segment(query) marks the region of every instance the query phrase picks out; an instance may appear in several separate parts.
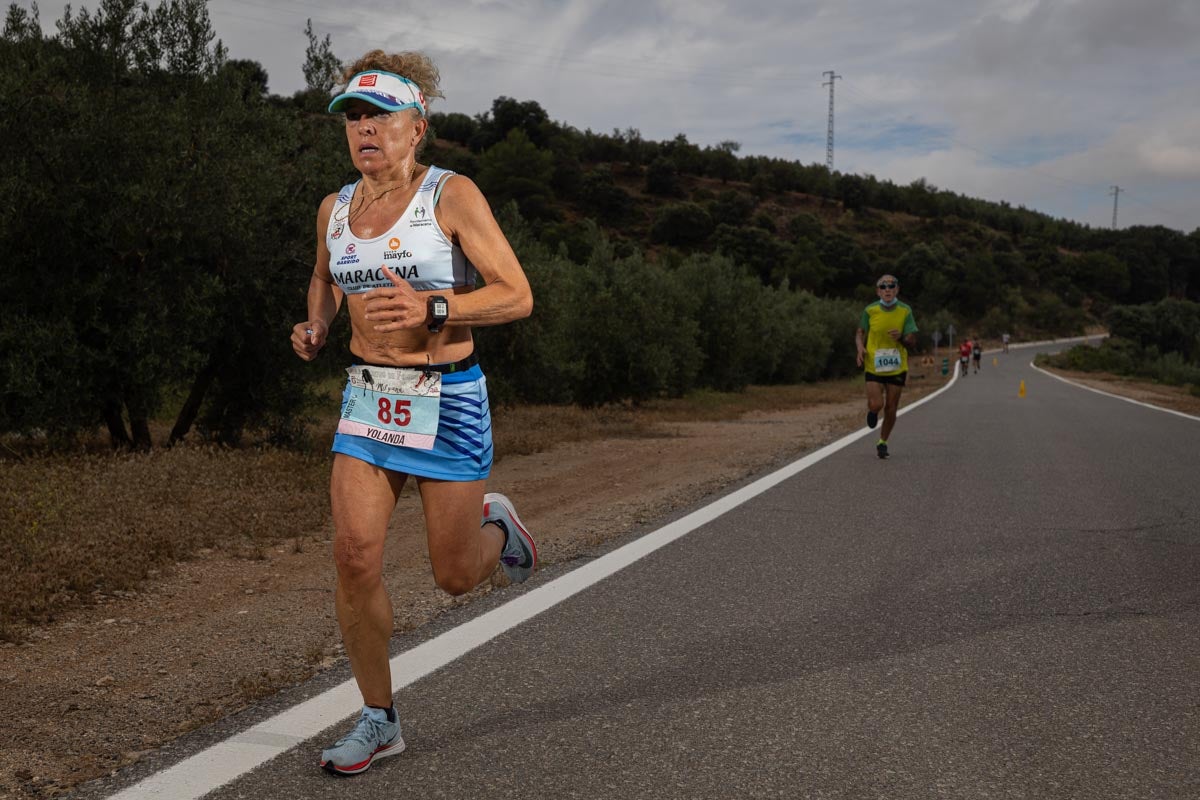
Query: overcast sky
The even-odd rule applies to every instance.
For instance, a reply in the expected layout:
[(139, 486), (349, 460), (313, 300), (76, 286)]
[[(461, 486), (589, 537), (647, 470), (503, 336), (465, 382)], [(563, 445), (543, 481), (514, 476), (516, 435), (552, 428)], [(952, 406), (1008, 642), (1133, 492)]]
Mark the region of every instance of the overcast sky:
[[(701, 146), (732, 140), (741, 143), (741, 155), (761, 154), (809, 163), (825, 163), (829, 92), (824, 71), (836, 71), (834, 168), (906, 184), (922, 176), (934, 186), (1107, 228), (1113, 221), (1113, 186), (1119, 186), (1118, 225), (1160, 224), (1187, 232), (1200, 228), (1200, 0), (840, 0), (814, 3), (807, 0), (442, 0), (438, 2), (209, 0), (212, 23), (233, 57), (257, 60), (269, 71), (271, 92), (289, 94), (302, 88), (306, 18), (347, 62), (371, 48), (426, 51), (439, 64), (445, 97), (433, 110), (482, 113), (498, 95), (539, 102), (553, 120), (599, 132), (636, 127), (645, 139), (669, 139), (680, 133)], [(47, 29), (62, 15), (62, 7), (43, 0), (40, 14)]]

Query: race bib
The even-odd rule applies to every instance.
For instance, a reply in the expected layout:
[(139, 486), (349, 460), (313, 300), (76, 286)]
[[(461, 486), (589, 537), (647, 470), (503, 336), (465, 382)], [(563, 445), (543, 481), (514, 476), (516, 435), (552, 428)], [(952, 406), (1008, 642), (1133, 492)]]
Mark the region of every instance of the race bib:
[(337, 429), (339, 433), (361, 436), (392, 445), (427, 450), (434, 449), (440, 412), (441, 373), (412, 368), (356, 366), (347, 369), (351, 389)]
[(899, 349), (894, 348), (876, 350), (874, 360), (874, 371), (878, 374), (890, 373), (900, 371), (901, 367), (901, 358)]

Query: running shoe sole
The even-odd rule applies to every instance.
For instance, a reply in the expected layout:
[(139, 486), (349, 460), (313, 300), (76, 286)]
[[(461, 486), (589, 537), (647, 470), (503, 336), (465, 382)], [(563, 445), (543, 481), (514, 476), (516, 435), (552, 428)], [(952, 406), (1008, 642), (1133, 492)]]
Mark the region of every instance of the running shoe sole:
[(388, 744), (382, 745), (378, 748), (365, 760), (356, 764), (345, 766), (339, 766), (330, 761), (321, 761), (321, 767), (332, 774), (344, 776), (359, 774), (370, 768), (374, 761), (389, 756), (400, 754), (405, 750), (406, 746), (402, 736), (398, 734), (395, 740)]
[(484, 499), (483, 516), (486, 521), (495, 516), (492, 512), (492, 504), (499, 504), (504, 510), (505, 514), (514, 524), (516, 534), (526, 546), (531, 554), (531, 563), (526, 567), (501, 563), (502, 567), (512, 582), (522, 582), (530, 576), (536, 567), (538, 559), (536, 545), (532, 537), (518, 516), (512, 503), (505, 495), (498, 493), (486, 493)]
[(878, 419), (877, 413), (873, 411), (868, 411), (866, 419), (868, 428), (873, 429), (877, 426)]

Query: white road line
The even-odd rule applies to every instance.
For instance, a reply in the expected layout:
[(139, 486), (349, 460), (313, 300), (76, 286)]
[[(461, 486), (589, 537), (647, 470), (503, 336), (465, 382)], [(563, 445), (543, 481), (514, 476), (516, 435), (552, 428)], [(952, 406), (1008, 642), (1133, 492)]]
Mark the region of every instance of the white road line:
[[(391, 659), (394, 692), (409, 685), (511, 629), (746, 502), (871, 433), (864, 427), (718, 500), (527, 593)], [(362, 699), (352, 678), (331, 689), (112, 795), (110, 800), (192, 800), (221, 787), (342, 720), (357, 715)], [(953, 379), (940, 389), (899, 411), (901, 416), (951, 388)]]
[(1091, 387), (1066, 378), (1038, 367), (1032, 361), (1029, 365), (1039, 372), (1075, 387), (1144, 407), (1195, 421), (1200, 421), (1200, 417), (1175, 410), (1137, 400)]

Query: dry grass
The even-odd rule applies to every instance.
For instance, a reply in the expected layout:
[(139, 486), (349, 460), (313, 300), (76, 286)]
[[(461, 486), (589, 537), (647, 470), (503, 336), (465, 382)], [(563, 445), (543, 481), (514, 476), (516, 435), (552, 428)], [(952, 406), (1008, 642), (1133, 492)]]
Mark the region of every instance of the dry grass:
[(646, 436), (662, 436), (661, 423), (728, 421), (750, 412), (770, 412), (856, 399), (862, 396), (862, 379), (831, 381), (814, 384), (793, 386), (750, 387), (741, 393), (696, 392), (683, 399), (657, 400), (637, 406), (611, 406), (593, 409), (558, 406), (523, 406), (493, 409), (496, 454), (519, 455), (541, 452), (558, 443), (603, 438), (636, 438)]
[[(0, 640), (23, 639), (27, 626), (47, 623), (68, 609), (91, 602), (99, 596), (133, 590), (145, 579), (162, 573), (206, 547), (248, 558), (261, 558), (268, 548), (287, 541), (297, 551), (304, 549), (306, 539), (325, 535), (329, 517), (327, 452), (335, 417), (331, 414), (313, 421), (314, 451), (307, 453), (258, 448), (235, 450), (185, 445), (144, 454), (102, 454), (89, 449), (76, 455), (28, 455), (18, 460), (0, 460), (0, 550), (7, 555), (0, 565)], [(540, 452), (562, 442), (663, 434), (654, 428), (664, 422), (729, 420), (748, 412), (788, 409), (861, 397), (861, 380), (786, 387), (755, 387), (738, 394), (703, 392), (681, 400), (658, 401), (637, 407), (578, 408), (528, 405), (494, 410), (496, 453), (515, 455)]]
[(7, 556), (0, 564), (0, 638), (17, 638), (23, 625), (49, 622), (64, 609), (92, 601), (94, 594), (125, 591), (202, 548), (217, 548), (249, 558), (259, 557), (267, 544), (319, 528), (328, 515), (328, 497), (312, 488), (325, 485), (326, 459), (280, 451), (180, 447), (146, 454), (35, 456), (19, 461), (0, 462), (0, 547)]

